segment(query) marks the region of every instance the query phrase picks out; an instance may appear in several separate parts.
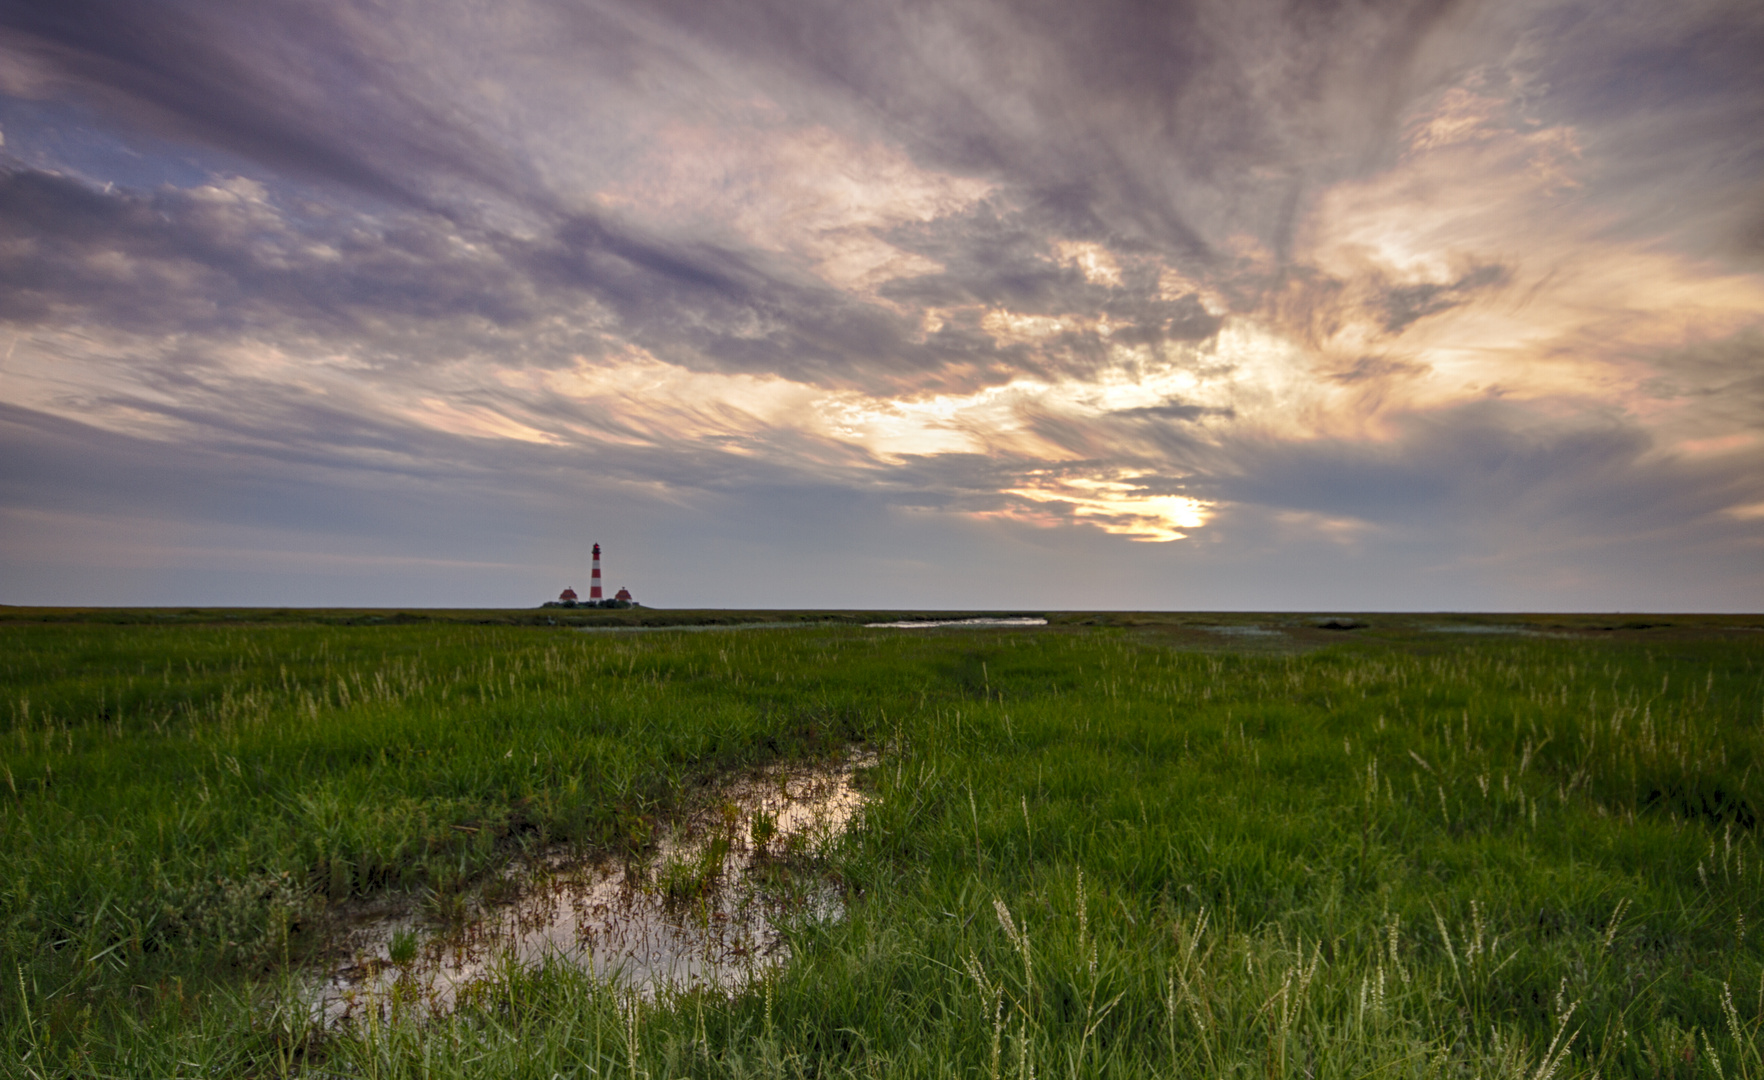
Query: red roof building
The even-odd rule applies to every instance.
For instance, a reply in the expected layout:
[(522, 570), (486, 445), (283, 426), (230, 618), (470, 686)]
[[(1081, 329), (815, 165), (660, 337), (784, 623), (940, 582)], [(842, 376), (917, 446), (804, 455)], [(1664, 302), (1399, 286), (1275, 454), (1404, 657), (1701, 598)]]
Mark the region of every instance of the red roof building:
[(633, 599), (627, 588), (621, 587), (614, 596), (614, 600), (629, 602)]
[(566, 587), (560, 595), (559, 598), (560, 601), (575, 601), (579, 598), (573, 588)]

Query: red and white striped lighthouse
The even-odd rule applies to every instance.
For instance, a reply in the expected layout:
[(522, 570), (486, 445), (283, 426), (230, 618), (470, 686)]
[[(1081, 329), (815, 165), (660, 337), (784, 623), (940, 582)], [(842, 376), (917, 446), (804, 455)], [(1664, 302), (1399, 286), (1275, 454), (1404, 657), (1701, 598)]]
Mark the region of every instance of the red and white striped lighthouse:
[(595, 543), (592, 550), (592, 566), (589, 602), (597, 604), (603, 600), (600, 560), (601, 553), (599, 544)]

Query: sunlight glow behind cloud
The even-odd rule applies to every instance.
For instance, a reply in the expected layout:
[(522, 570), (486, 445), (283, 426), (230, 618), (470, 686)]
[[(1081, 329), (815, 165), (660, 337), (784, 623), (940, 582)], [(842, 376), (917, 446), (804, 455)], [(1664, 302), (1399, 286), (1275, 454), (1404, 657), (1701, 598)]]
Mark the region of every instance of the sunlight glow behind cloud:
[[(696, 566), (736, 536), (782, 581), (824, 565), (797, 600), (902, 594), (939, 566), (976, 605), (1019, 595), (997, 552), (1107, 551), (1139, 568), (1100, 604), (1253, 596), (1334, 599), (1333, 581), (1424, 607), (1547, 594), (1573, 607), (1606, 595), (1720, 604), (1764, 602), (1757, 506), (1764, 505), (1764, 118), (1756, 5), (1698, 2), (1666, 16), (1645, 4), (1507, 0), (1446, 16), (1427, 4), (1288, 5), (1191, 0), (1150, 10), (1112, 2), (1059, 15), (991, 0), (825, 3), (505, 5), (492, 17), (464, 6), (395, 0), (368, 17), (325, 0), (248, 13), (204, 1), (161, 12), (83, 0), (77, 17), (0, 8), (0, 417), (16, 467), (1, 489), (13, 581), (31, 581), (58, 537), (104, 515), (156, 521), (155, 550), (208, 551), (222, 534), (262, 549), (265, 567), (368, 565), (402, 542), (458, 544), (411, 557), (412, 573), (473, 566), (523, 589), (578, 537), (513, 542), (486, 526), (434, 521), (433, 492), (481, 490), (485, 521), (530, 520), (535, 537), (615, 503)], [(913, 561), (871, 552), (844, 527), (858, 520), (878, 536), (915, 536)], [(111, 476), (139, 466), (145, 476), (108, 495)]]

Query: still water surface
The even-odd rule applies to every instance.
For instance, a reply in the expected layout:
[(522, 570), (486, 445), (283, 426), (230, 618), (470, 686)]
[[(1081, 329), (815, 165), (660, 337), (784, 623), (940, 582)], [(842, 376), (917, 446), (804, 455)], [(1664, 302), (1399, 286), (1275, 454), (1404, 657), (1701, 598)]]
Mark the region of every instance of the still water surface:
[(832, 766), (775, 765), (718, 788), (703, 811), (676, 829), (647, 860), (584, 862), (556, 856), (515, 867), (500, 883), (515, 896), (455, 930), (439, 930), (410, 915), (361, 921), (347, 932), (347, 957), (332, 966), (310, 996), (313, 1018), (328, 1026), (401, 1011), (443, 1015), (465, 997), (485, 988), (507, 966), (530, 967), (555, 959), (573, 963), (649, 997), (663, 990), (713, 989), (733, 992), (789, 958), (782, 928), (793, 920), (835, 920), (843, 914), (839, 892), (800, 867), (851, 825), (866, 797), (852, 785), (857, 771), (875, 764), (874, 754), (856, 752)]

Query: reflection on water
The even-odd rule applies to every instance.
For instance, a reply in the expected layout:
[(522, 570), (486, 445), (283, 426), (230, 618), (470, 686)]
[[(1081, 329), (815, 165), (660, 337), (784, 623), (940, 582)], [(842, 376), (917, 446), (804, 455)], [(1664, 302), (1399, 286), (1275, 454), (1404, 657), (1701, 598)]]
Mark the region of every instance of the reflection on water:
[(1047, 619), (1039, 617), (1016, 617), (986, 618), (982, 617), (952, 620), (919, 620), (865, 623), (866, 628), (895, 628), (912, 629), (954, 626), (969, 627), (1014, 627), (1043, 626), (1047, 625)]
[(873, 755), (859, 754), (834, 767), (775, 766), (718, 789), (708, 808), (678, 829), (646, 863), (585, 863), (554, 857), (520, 867), (502, 881), (517, 897), (458, 930), (435, 932), (409, 915), (361, 923), (348, 933), (349, 958), (331, 969), (312, 995), (314, 1017), (328, 1026), (386, 1013), (395, 1006), (439, 1014), (488, 985), (492, 975), (509, 965), (533, 966), (553, 958), (575, 963), (648, 996), (660, 990), (736, 989), (789, 957), (780, 928), (788, 920), (837, 918), (842, 910), (838, 892), (826, 881), (790, 871), (794, 862), (821, 849), (850, 825), (865, 797), (852, 787), (853, 771), (875, 764)]

